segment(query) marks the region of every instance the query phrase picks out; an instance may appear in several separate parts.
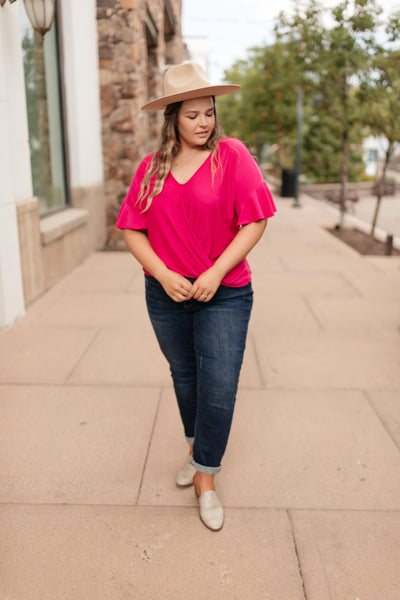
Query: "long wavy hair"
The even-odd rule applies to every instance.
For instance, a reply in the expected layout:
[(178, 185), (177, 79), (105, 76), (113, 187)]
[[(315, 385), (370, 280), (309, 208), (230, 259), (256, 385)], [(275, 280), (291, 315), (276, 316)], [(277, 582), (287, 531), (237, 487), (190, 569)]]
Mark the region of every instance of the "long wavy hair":
[[(158, 144), (148, 168), (143, 179), (138, 196), (137, 203), (142, 207), (146, 201), (146, 205), (142, 208), (142, 212), (147, 211), (151, 205), (152, 199), (162, 191), (164, 183), (171, 169), (173, 158), (179, 153), (181, 146), (177, 124), (179, 111), (183, 102), (177, 102), (168, 105), (165, 109), (164, 114), (164, 122), (162, 127)], [(223, 131), (217, 120), (215, 101), (215, 97), (213, 96), (213, 101), (215, 120), (215, 125), (209, 138), (202, 148), (205, 150), (211, 150), (212, 178), (213, 183), (216, 171), (220, 165), (218, 149), (218, 143), (224, 136)], [(152, 179), (156, 176), (153, 186), (151, 183)]]

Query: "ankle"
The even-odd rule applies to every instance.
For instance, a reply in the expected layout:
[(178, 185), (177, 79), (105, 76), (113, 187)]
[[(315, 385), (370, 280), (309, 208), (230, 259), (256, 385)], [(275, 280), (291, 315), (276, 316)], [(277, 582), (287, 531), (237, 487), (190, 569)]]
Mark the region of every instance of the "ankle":
[(206, 491), (215, 490), (214, 479), (214, 475), (209, 475), (197, 470), (193, 478), (193, 482), (197, 490), (200, 495)]

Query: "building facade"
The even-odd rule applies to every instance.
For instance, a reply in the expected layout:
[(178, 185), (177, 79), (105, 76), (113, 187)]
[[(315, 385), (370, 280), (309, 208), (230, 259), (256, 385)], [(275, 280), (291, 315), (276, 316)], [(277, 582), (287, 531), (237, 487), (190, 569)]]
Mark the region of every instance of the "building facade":
[(44, 39), (34, 31), (27, 18), (22, 0), (5, 1), (0, 5), (0, 328), (12, 325), (25, 312), (25, 307), (81, 262), (93, 251), (104, 247), (108, 238), (116, 237), (113, 220), (139, 161), (150, 149), (159, 126), (159, 114), (140, 114), (139, 107), (151, 96), (161, 93), (163, 71), (166, 66), (182, 60), (181, 19), (181, 0), (57, 0), (54, 24)]
[(108, 247), (118, 246), (122, 236), (114, 227), (119, 207), (139, 162), (152, 149), (159, 131), (161, 112), (143, 112), (139, 109), (148, 99), (162, 94), (162, 75), (168, 67), (183, 61), (183, 45), (181, 31), (181, 0), (98, 0), (97, 20), (98, 24), (101, 111), (102, 115), (102, 137), (108, 231), (107, 236)]

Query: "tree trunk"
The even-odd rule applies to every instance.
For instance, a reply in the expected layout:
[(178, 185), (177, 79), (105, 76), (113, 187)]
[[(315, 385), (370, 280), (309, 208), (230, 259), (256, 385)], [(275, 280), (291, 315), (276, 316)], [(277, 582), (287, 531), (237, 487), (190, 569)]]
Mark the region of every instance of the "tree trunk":
[(346, 210), (347, 187), (348, 179), (348, 161), (349, 153), (348, 132), (343, 130), (342, 135), (342, 152), (341, 175), (340, 204), (340, 208), (341, 212), (340, 217), (340, 227), (343, 228), (344, 226)]
[(374, 213), (370, 234), (371, 237), (374, 237), (374, 234), (377, 221), (382, 198), (384, 194), (386, 175), (388, 164), (389, 164), (393, 147), (393, 143), (390, 141), (385, 157), (385, 159), (383, 167), (382, 176), (377, 187), (377, 200)]

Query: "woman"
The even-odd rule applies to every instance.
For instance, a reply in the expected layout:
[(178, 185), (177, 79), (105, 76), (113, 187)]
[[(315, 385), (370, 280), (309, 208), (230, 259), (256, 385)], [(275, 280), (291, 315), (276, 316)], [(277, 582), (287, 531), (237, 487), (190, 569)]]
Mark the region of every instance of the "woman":
[(258, 167), (244, 145), (236, 139), (224, 139), (216, 118), (215, 96), (236, 92), (241, 86), (233, 85), (212, 86), (201, 67), (195, 63), (185, 63), (168, 69), (164, 78), (165, 95), (146, 104), (141, 110), (165, 109), (161, 138), (156, 152), (144, 158), (139, 166), (120, 211), (116, 225), (123, 230), (128, 249), (142, 265), (145, 272), (146, 298), (149, 315), (161, 349), (169, 363), (175, 391), (190, 452), (176, 478), (177, 486), (194, 485), (199, 500), (201, 520), (212, 530), (218, 530), (223, 526), (224, 512), (214, 487), (214, 477), (218, 473), (229, 435), (252, 303), (251, 272), (245, 257), (262, 236), (268, 218), (275, 213), (274, 203)]

